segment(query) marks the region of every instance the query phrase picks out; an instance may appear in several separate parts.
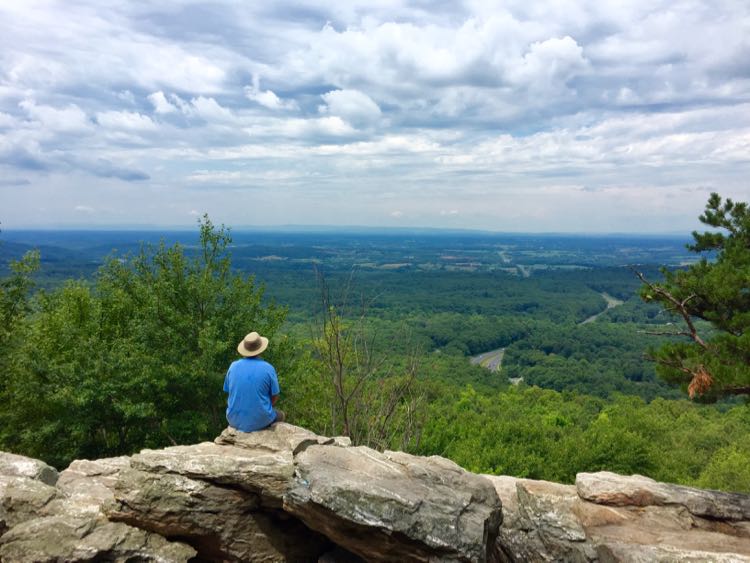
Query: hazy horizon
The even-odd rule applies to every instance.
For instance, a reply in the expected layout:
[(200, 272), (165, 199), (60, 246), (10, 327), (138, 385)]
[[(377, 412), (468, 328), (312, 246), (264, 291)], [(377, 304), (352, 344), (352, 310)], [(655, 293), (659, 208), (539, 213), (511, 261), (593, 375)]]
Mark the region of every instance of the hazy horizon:
[[(225, 225), (233, 233), (269, 233), (290, 234), (321, 233), (361, 234), (394, 233), (436, 234), (447, 233), (487, 235), (530, 236), (559, 236), (582, 237), (591, 236), (636, 238), (640, 237), (651, 238), (689, 238), (692, 231), (630, 232), (606, 231), (511, 231), (450, 227), (425, 227), (405, 225), (398, 226), (356, 225), (291, 225), (263, 225), (259, 226), (245, 225), (237, 226)], [(144, 225), (133, 224), (92, 226), (88, 225), (42, 226), (20, 226), (7, 228), (0, 224), (0, 245), (3, 239), (3, 234), (45, 232), (105, 232), (188, 233), (193, 232), (198, 235), (197, 223), (191, 226), (181, 225)]]

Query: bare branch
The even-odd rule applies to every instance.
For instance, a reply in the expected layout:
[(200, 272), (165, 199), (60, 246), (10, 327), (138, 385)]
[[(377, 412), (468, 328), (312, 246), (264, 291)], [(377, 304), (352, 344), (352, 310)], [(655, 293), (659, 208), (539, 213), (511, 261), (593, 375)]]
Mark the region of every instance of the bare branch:
[(681, 301), (676, 298), (667, 290), (659, 286), (648, 281), (642, 272), (635, 270), (634, 271), (637, 276), (653, 293), (662, 297), (672, 304), (675, 310), (683, 319), (687, 326), (689, 331), (686, 335), (704, 349), (709, 351), (709, 347), (706, 343), (700, 336), (692, 320), (692, 317), (686, 306), (687, 302), (697, 296), (693, 294)]

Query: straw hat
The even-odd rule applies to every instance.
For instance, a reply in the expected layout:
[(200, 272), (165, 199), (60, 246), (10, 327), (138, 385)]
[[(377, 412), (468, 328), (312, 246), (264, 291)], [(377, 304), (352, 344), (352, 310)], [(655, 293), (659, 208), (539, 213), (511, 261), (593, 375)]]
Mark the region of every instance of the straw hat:
[(239, 354), (245, 357), (253, 357), (261, 354), (267, 347), (269, 342), (268, 338), (260, 336), (258, 333), (253, 331), (245, 336), (245, 337), (238, 345), (237, 349)]

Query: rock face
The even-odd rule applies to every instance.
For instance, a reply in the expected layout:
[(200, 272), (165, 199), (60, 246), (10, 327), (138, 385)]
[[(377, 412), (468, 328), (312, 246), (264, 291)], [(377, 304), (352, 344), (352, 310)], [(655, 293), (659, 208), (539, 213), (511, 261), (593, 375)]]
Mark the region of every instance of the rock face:
[[(325, 438), (281, 422), (264, 431), (246, 434), (228, 428), (214, 442), (144, 451), (133, 456), (92, 461), (78, 460), (60, 474), (56, 487), (42, 483), (30, 469), (25, 477), (8, 476), (4, 479), (24, 479), (35, 486), (34, 495), (12, 491), (2, 494), (14, 508), (0, 540), (0, 559), (11, 561), (88, 561), (93, 560), (186, 561), (195, 556), (208, 561), (378, 561), (491, 561), (501, 514), (501, 504), (490, 482), (442, 458), (422, 458), (396, 452), (380, 453), (365, 447), (351, 447), (348, 438)], [(33, 460), (19, 458), (30, 468)]]
[(441, 457), (418, 457), (399, 452), (379, 452), (363, 447), (352, 447), (346, 438), (327, 438), (281, 422), (263, 431), (247, 434), (227, 428), (214, 442), (144, 451), (129, 457), (75, 461), (61, 474), (40, 461), (0, 452), (0, 562), (150, 561), (316, 561), (334, 563), (365, 561), (588, 562), (706, 561), (750, 563), (750, 497), (659, 483), (641, 476), (624, 477), (610, 473), (579, 474), (576, 485), (472, 474)]
[(186, 561), (195, 555), (196, 551), (186, 544), (170, 541), (159, 535), (121, 523), (110, 522), (101, 511), (102, 506), (114, 499), (110, 487), (116, 482), (118, 472), (129, 463), (128, 458), (103, 459), (95, 462), (75, 461), (59, 478), (56, 471), (40, 461), (0, 452), (0, 473), (0, 488), (0, 561), (16, 562), (121, 561)]
[(493, 483), (503, 503), (504, 519), (498, 539), (502, 552), (501, 559), (510, 562), (545, 562), (549, 561), (600, 562), (750, 562), (750, 520), (746, 511), (750, 496), (697, 489), (657, 482), (638, 475), (627, 477), (607, 472), (578, 474), (575, 486), (498, 476), (487, 476)]
[(366, 447), (341, 448), (323, 445), (310, 447), (297, 456), (297, 477), (293, 486), (284, 497), (284, 509), (344, 547), (368, 560), (388, 561), (429, 560), (488, 561), (501, 519), (501, 505), (492, 485), (484, 478), (467, 472), (452, 462), (440, 457), (422, 458), (398, 452), (379, 453)]

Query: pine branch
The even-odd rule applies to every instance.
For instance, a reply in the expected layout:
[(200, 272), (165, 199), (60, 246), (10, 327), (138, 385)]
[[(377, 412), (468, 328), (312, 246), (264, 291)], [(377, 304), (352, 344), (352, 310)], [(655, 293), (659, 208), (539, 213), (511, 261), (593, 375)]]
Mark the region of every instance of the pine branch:
[(686, 335), (692, 339), (697, 344), (705, 350), (711, 349), (700, 336), (692, 320), (692, 317), (687, 308), (687, 303), (697, 296), (694, 293), (682, 300), (678, 299), (665, 289), (648, 281), (645, 277), (642, 272), (635, 270), (637, 277), (655, 294), (660, 296), (673, 305), (675, 310), (684, 320), (688, 328)]

